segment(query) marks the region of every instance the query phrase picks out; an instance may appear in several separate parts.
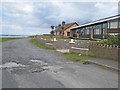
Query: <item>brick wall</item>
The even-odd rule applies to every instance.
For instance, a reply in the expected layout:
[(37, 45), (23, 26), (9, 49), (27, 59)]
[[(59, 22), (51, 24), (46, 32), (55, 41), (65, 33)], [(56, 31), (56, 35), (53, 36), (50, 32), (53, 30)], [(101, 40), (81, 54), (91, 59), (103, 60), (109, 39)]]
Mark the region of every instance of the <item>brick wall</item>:
[(69, 42), (64, 43), (66, 42), (62, 42), (56, 41), (58, 42), (49, 41), (45, 40), (47, 41), (42, 40), (39, 38), (37, 39), (36, 40), (38, 41), (46, 45), (46, 46), (53, 47), (57, 49), (70, 49), (71, 52), (75, 52), (86, 55), (90, 55), (106, 59), (117, 60), (118, 60), (118, 57), (120, 53), (118, 55), (118, 50), (120, 52), (120, 48), (119, 48), (115, 46), (109, 45), (95, 44), (94, 43), (90, 44), (89, 45), (88, 51), (87, 48), (82, 48), (84, 47), (80, 48), (81, 47), (75, 47), (75, 44), (69, 44)]
[(94, 56), (107, 59), (118, 60), (118, 50), (120, 50), (120, 48), (110, 45), (94, 44), (90, 44), (89, 49), (89, 53), (90, 55), (94, 55)]

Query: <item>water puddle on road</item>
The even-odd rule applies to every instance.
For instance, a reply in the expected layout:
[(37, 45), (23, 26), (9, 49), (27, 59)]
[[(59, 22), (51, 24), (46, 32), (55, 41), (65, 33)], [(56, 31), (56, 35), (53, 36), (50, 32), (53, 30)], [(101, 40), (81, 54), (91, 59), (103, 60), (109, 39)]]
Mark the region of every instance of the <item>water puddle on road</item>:
[(48, 66), (48, 64), (42, 61), (38, 60), (30, 60), (31, 62), (35, 64), (39, 64), (43, 66)]
[(27, 67), (29, 65), (24, 65), (13, 62), (7, 62), (7, 63), (0, 65), (0, 68), (5, 69), (13, 68), (22, 67)]
[(47, 65), (49, 64), (41, 60), (31, 59), (29, 60), (27, 65), (19, 64), (21, 63), (12, 62), (8, 62), (0, 66), (0, 68), (5, 69), (11, 72), (12, 73), (21, 75), (19, 74), (23, 74), (36, 73), (42, 73), (40, 72), (48, 71), (52, 72), (56, 74), (57, 73), (63, 69), (63, 67), (57, 65), (51, 66)]
[(17, 74), (24, 74), (35, 73), (42, 72), (48, 70), (49, 70), (48, 64), (42, 61), (38, 60), (30, 60), (28, 61), (32, 64), (26, 65), (25, 65), (18, 63), (12, 62), (8, 62), (2, 65), (0, 65), (1, 70), (2, 69), (6, 69), (12, 73)]

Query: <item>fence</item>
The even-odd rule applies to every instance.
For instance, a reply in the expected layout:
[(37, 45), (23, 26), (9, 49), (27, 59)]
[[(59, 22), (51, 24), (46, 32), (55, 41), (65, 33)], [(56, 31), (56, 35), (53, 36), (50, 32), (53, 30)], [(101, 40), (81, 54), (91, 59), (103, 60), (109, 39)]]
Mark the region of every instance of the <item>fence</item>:
[(90, 55), (98, 57), (107, 59), (118, 60), (118, 55), (119, 57), (118, 53), (118, 49), (120, 52), (120, 48), (118, 46), (112, 45), (106, 45), (93, 43), (89, 44), (91, 43), (89, 42), (90, 43), (86, 42), (75, 41), (75, 43), (69, 43), (69, 41), (54, 41), (46, 40), (38, 38), (36, 38), (36, 40), (46, 45), (46, 46), (53, 47), (57, 49), (69, 49), (70, 52), (76, 52), (81, 54)]
[(120, 48), (117, 47), (119, 46), (112, 45), (98, 44), (96, 44), (92, 43), (91, 45), (90, 43), (89, 50), (89, 55), (94, 55), (94, 56), (107, 59), (118, 60), (118, 50), (120, 50)]

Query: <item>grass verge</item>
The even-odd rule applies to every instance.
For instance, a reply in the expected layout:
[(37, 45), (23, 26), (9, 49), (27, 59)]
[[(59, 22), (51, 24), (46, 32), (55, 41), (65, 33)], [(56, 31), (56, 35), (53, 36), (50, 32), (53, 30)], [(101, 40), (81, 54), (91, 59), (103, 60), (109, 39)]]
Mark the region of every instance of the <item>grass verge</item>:
[[(90, 59), (95, 58), (94, 56), (86, 55), (79, 55), (79, 53), (71, 52), (67, 53), (63, 53), (64, 56), (72, 60), (77, 61), (86, 60)], [(43, 44), (39, 42), (34, 39), (31, 39), (31, 42), (36, 46), (43, 49), (52, 50), (57, 50), (54, 48), (48, 47)]]
[(72, 52), (68, 52), (70, 53), (64, 53), (64, 57), (65, 56), (70, 59), (76, 61), (86, 60), (90, 59), (95, 58), (94, 56), (86, 55), (81, 55), (78, 53)]
[(0, 42), (2, 42), (12, 40), (21, 39), (19, 38), (0, 38)]
[(31, 39), (31, 42), (36, 46), (43, 49), (51, 50), (55, 50), (55, 48), (48, 47), (43, 44), (39, 42), (34, 39)]

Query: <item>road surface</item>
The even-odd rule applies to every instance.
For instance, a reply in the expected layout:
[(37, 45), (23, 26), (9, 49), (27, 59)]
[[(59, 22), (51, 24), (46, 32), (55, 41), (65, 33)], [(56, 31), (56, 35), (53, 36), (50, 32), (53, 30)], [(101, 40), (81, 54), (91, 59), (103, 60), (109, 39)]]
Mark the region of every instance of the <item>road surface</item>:
[(118, 76), (117, 72), (115, 72), (108, 70), (102, 68), (95, 65), (90, 64), (88, 65), (83, 65), (82, 63), (78, 62), (73, 62), (69, 60), (56, 51), (52, 51), (41, 49), (33, 45), (30, 41), (30, 39), (17, 39), (19, 40), (15, 40), (4, 42), (2, 44), (2, 63), (1, 67), (2, 71), (2, 88), (118, 88)]

